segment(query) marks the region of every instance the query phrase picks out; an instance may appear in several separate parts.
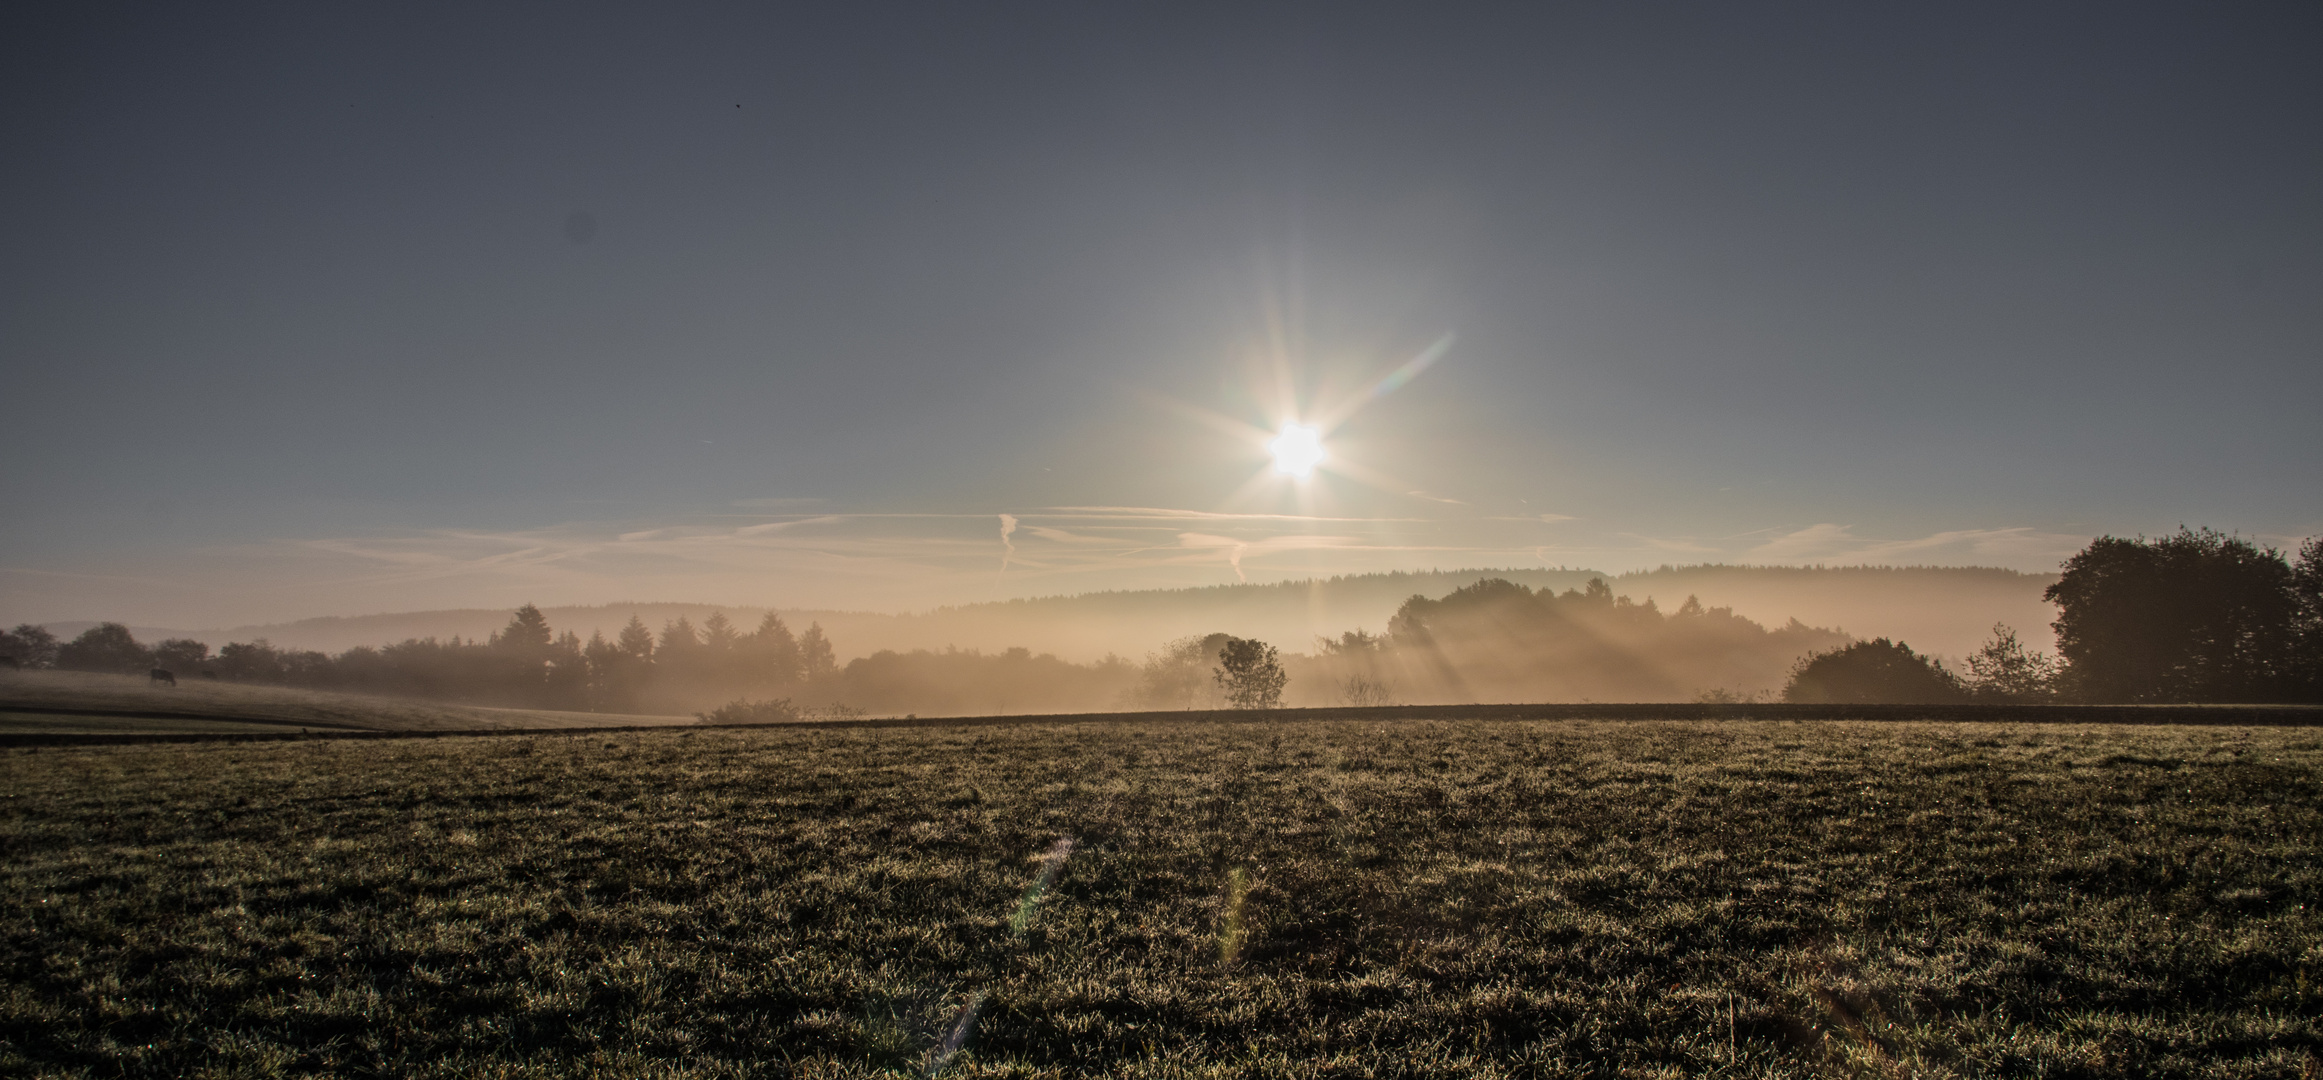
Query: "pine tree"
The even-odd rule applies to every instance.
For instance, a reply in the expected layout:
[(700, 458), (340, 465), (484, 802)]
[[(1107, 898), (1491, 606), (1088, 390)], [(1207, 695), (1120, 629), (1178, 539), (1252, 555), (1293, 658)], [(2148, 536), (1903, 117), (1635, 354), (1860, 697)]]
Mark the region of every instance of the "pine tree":
[(801, 656), (801, 671), (804, 678), (809, 681), (827, 678), (836, 673), (838, 668), (833, 650), (818, 623), (814, 623), (799, 639), (799, 649)]
[(607, 641), (600, 631), (593, 631), (592, 636), (581, 651), (585, 660), (594, 674), (601, 676), (610, 669), (617, 659), (625, 655), (624, 651), (619, 646)]
[(492, 644), (507, 651), (531, 653), (548, 651), (552, 643), (553, 632), (543, 613), (534, 605), (528, 603), (516, 611), (510, 624), (492, 638)]
[(741, 636), (722, 612), (713, 612), (704, 623), (703, 630), (704, 645), (713, 651), (721, 653), (731, 652), (740, 640)]
[(640, 661), (651, 661), (655, 652), (655, 640), (653, 634), (637, 615), (633, 614), (618, 635), (616, 645), (619, 650)]
[(748, 641), (760, 677), (771, 683), (790, 684), (800, 681), (802, 674), (802, 659), (799, 643), (778, 614), (769, 610)]

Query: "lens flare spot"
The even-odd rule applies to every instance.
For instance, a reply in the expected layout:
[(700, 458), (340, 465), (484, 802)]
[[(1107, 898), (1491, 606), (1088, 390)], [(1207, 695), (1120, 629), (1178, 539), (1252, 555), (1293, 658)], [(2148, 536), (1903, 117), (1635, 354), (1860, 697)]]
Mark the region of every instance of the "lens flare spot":
[(1230, 967), (1239, 961), (1246, 941), (1247, 932), (1244, 919), (1244, 908), (1250, 888), (1250, 877), (1245, 867), (1235, 866), (1229, 873), (1218, 940), (1221, 963)]
[(1294, 423), (1286, 423), (1278, 436), (1266, 445), (1274, 460), (1274, 469), (1277, 473), (1303, 479), (1311, 476), (1314, 470), (1326, 458), (1319, 431), (1312, 427)]

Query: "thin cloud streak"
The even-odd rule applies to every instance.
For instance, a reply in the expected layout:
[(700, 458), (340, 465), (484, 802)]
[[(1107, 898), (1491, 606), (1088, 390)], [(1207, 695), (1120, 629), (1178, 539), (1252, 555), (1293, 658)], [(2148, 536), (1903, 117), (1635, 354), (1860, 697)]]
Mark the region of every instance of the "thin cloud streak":
[(1617, 573), (1672, 562), (1984, 564), (2045, 571), (2086, 542), (2086, 537), (2024, 526), (1946, 530), (1904, 539), (1867, 536), (1828, 522), (1716, 538), (1609, 531), (1578, 537), (1571, 522), (1507, 516), (1357, 517), (1108, 506), (1024, 509), (1002, 515), (1001, 552), (994, 552), (994, 514), (820, 513), (738, 523), (717, 515), (677, 522), (577, 522), (531, 530), (444, 529), (403, 534), (296, 539), (203, 550), (104, 576), (8, 569), (15, 619), (130, 618), (152, 625), (206, 625), (364, 612), (638, 599), (901, 611), (995, 599), (994, 555), (1003, 556), (1005, 596), (1028, 596), (1143, 588), (1179, 588), (1390, 571), (1564, 565)]

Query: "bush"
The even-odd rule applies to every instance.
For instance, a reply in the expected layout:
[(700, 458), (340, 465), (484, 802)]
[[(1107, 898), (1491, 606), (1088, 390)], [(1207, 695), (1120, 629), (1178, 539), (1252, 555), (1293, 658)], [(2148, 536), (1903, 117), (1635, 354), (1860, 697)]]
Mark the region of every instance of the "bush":
[(2005, 704), (2026, 704), (2047, 702), (2053, 699), (2058, 665), (2048, 654), (2031, 652), (2024, 647), (2013, 629), (2003, 624), (1993, 626), (1993, 637), (1966, 661), (1970, 673), (1965, 686), (1976, 701)]
[(696, 714), (698, 721), (705, 724), (727, 725), (795, 723), (803, 719), (801, 710), (787, 698), (755, 702), (740, 698), (710, 711)]
[(1804, 657), (1795, 667), (1782, 695), (1786, 702), (1808, 704), (1948, 704), (1966, 701), (1969, 695), (1958, 679), (1931, 659), (1915, 653), (1902, 643), (1879, 638)]

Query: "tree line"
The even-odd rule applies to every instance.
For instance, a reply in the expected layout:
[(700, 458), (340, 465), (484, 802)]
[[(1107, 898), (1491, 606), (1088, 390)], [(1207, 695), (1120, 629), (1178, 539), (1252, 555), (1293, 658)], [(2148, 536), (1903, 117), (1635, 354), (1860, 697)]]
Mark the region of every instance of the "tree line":
[(277, 647), (264, 640), (224, 645), (213, 654), (203, 641), (170, 638), (150, 647), (136, 641), (126, 626), (109, 621), (63, 643), (39, 626), (22, 625), (0, 634), (0, 653), (19, 667), (135, 674), (159, 667), (179, 675), (327, 690), (405, 696), (513, 707), (606, 712), (688, 711), (706, 699), (786, 692), (832, 680), (839, 669), (832, 646), (817, 623), (797, 635), (771, 611), (754, 630), (745, 632), (715, 613), (698, 628), (683, 616), (665, 625), (658, 635), (634, 615), (614, 638), (555, 631), (536, 606), (527, 604), (487, 640), (418, 638), (379, 647), (359, 646), (337, 654)]
[(2309, 538), (2294, 559), (2277, 549), (2210, 529), (2181, 529), (2175, 534), (2153, 539), (2101, 537), (2066, 562), (2060, 579), (2044, 595), (2059, 608), (2056, 657), (2027, 649), (2012, 629), (2001, 625), (1958, 673), (1900, 643), (1879, 638), (1809, 655), (1798, 662), (1784, 691), (1784, 700), (1807, 703), (2061, 703), (2122, 704), (2323, 702), (2323, 538)]
[(2155, 540), (2102, 537), (2071, 558), (2046, 597), (2058, 606), (2056, 656), (2030, 648), (2004, 626), (1957, 671), (1885, 637), (1862, 641), (1793, 620), (1774, 629), (1690, 597), (1673, 612), (1616, 595), (1602, 578), (1561, 593), (1488, 578), (1438, 599), (1414, 595), (1400, 606), (1381, 635), (1357, 630), (1316, 642), (1313, 653), (1284, 655), (1268, 643), (1221, 633), (1175, 639), (1137, 663), (1114, 656), (1082, 665), (1024, 649), (880, 651), (841, 666), (819, 623), (796, 635), (773, 612), (747, 632), (715, 613), (698, 627), (681, 617), (655, 633), (634, 615), (612, 639), (559, 632), (530, 604), (487, 640), (419, 638), (335, 654), (276, 647), (262, 640), (210, 648), (189, 638), (141, 645), (121, 623), (103, 623), (63, 643), (36, 625), (0, 633), (0, 657), (16, 666), (138, 674), (151, 667), (230, 680), (556, 710), (677, 713), (724, 709), (723, 716), (789, 718), (808, 710), (944, 715), (1160, 709), (1538, 701), (1766, 700), (1844, 703), (2119, 703), (2323, 701), (2323, 539), (2307, 541), (2296, 557), (2212, 530), (2184, 530)]

